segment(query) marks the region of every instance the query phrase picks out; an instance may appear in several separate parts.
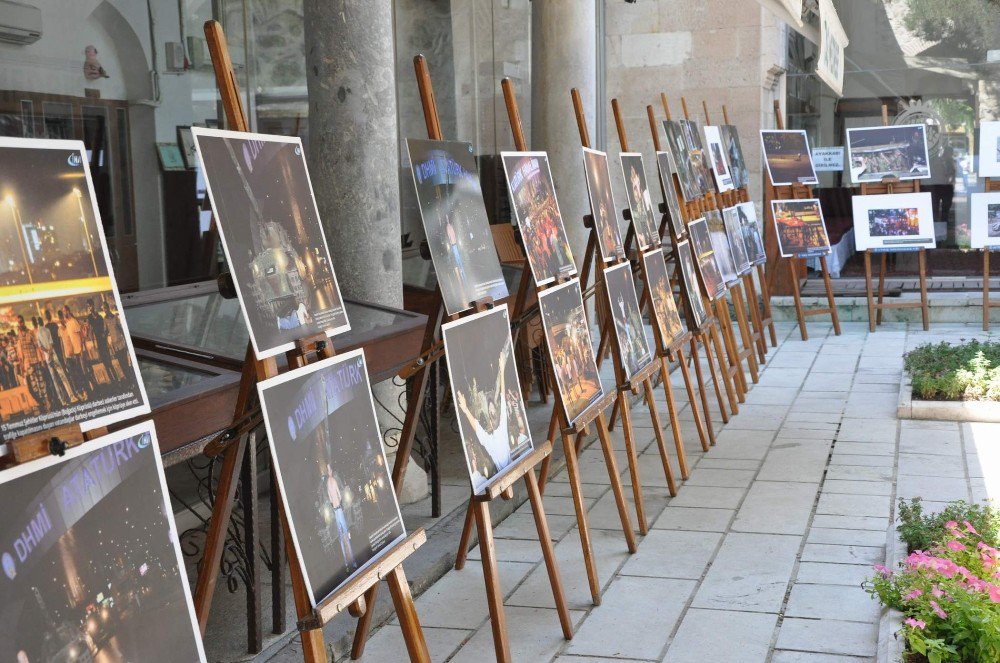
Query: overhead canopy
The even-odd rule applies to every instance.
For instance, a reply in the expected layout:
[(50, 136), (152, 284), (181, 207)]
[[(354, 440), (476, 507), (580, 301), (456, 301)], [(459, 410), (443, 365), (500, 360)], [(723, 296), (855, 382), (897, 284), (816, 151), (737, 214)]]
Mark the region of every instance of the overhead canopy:
[(817, 27), (804, 22), (802, 18), (803, 6), (803, 0), (758, 0), (759, 4), (766, 8), (783, 21), (810, 41), (818, 45), (820, 40), (820, 35)]

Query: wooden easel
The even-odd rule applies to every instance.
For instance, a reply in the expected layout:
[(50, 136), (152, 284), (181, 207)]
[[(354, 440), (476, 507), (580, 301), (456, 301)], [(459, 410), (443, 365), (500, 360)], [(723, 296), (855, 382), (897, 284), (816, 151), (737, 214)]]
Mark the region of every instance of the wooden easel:
[[(662, 428), (655, 401), (651, 377), (657, 372), (660, 362), (652, 360), (633, 375), (626, 377), (626, 372), (621, 356), (621, 349), (617, 352), (612, 352), (617, 386), (617, 396), (615, 407), (621, 413), (625, 445), (629, 460), (630, 472), (640, 534), (646, 535), (648, 528), (645, 514), (638, 461), (635, 446), (635, 434), (631, 419), (631, 395), (637, 393), (640, 385), (648, 408), (668, 489), (671, 496), (676, 496), (677, 488), (670, 465)], [(665, 383), (671, 420), (674, 424), (673, 435), (682, 478), (686, 479), (689, 473), (671, 389), (668, 379)], [(592, 214), (589, 221), (590, 235), (587, 247), (594, 246), (595, 281), (600, 292), (606, 283), (597, 275), (603, 275), (608, 266), (597, 252), (597, 230)], [(578, 88), (572, 88), (571, 93), (578, 129), (583, 147), (590, 148), (589, 133)], [(604, 308), (604, 319), (611, 322), (612, 316), (605, 299), (599, 295), (595, 299), (597, 308)], [(623, 252), (615, 256), (610, 262), (611, 266), (630, 264)], [(631, 278), (631, 265), (628, 272)]]
[[(990, 299), (990, 259), (991, 247), (985, 247), (983, 250), (983, 330), (987, 332), (990, 328), (990, 313), (991, 309), (1000, 307), (1000, 302), (995, 302)], [(1000, 191), (1000, 180), (987, 177), (984, 180), (984, 192), (991, 192)]]
[[(419, 529), (384, 553), (377, 563), (313, 608), (281, 504), (282, 496), (272, 472), (272, 491), (285, 540), (285, 555), (288, 559), (303, 648), (303, 659), (309, 663), (327, 661), (322, 629), (327, 622), (346, 608), (357, 616), (371, 614), (374, 602), (365, 602), (364, 596), (384, 578), (388, 581), (410, 658), (414, 661), (429, 661), (426, 645), (401, 563), (427, 540), (423, 530)], [(223, 463), (194, 598), (196, 613), (201, 633), (205, 632), (238, 482), (237, 469), (241, 467), (248, 501), (256, 502), (255, 436), (250, 431), (260, 423), (260, 410), (255, 398), (257, 382), (278, 375), (276, 358), (257, 359), (252, 346), (248, 343), (232, 427), (206, 446), (206, 454), (223, 455)], [(246, 132), (249, 128), (221, 24), (209, 20), (205, 25), (205, 31), (228, 124), (231, 129)], [(295, 348), (285, 353), (289, 370), (304, 366), (312, 359), (333, 357), (333, 347), (324, 333), (296, 341)], [(273, 590), (278, 598), (275, 613), (283, 609), (284, 585), (279, 576)], [(256, 556), (256, 537), (248, 535), (246, 545), (248, 554)], [(274, 559), (275, 567), (283, 561)]]
[[(893, 250), (864, 250), (864, 257), (867, 306), (870, 332), (874, 332), (882, 322), (882, 312), (886, 309), (902, 309), (917, 308), (921, 309), (923, 331), (929, 330), (929, 304), (926, 280), (926, 248), (917, 248), (920, 291), (920, 301), (884, 302), (885, 281), (888, 268), (887, 255)], [(860, 183), (860, 195), (896, 194), (901, 193), (916, 193), (920, 191), (919, 179), (901, 181), (897, 178), (886, 176), (878, 183)], [(878, 283), (876, 300), (874, 291), (871, 258), (871, 253), (878, 253), (880, 258)], [(888, 126), (888, 105), (882, 104), (882, 126)], [(988, 307), (985, 315), (988, 316)]]
[[(776, 200), (814, 198), (812, 187), (797, 183), (790, 185), (775, 186), (765, 168), (764, 214), (765, 218), (764, 228), (765, 250), (769, 258), (767, 271), (766, 292), (764, 299), (765, 315), (770, 313), (770, 295), (773, 291), (780, 266), (783, 262), (788, 265), (790, 275), (789, 282), (792, 292), (802, 341), (808, 340), (808, 331), (806, 325), (806, 316), (830, 315), (836, 336), (841, 334), (839, 317), (834, 299), (826, 256), (819, 257), (828, 304), (826, 308), (814, 308), (806, 310), (802, 304), (800, 288), (799, 263), (804, 262), (802, 258), (794, 257), (782, 259), (778, 245), (777, 234), (771, 201)], [(774, 100), (775, 123), (778, 130), (784, 130), (784, 123), (779, 100)]]
[(96, 439), (108, 433), (107, 427), (100, 427), (83, 433), (79, 423), (62, 425), (4, 442), (7, 448), (7, 452), (4, 456), (0, 456), (0, 471), (38, 459), (47, 457), (51, 455), (63, 456), (67, 450), (79, 446), (85, 442)]

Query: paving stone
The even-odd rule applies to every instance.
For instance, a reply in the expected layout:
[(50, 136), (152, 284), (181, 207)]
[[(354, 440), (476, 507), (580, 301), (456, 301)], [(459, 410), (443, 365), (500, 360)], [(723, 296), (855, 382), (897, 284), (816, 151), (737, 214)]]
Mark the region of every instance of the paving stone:
[[(517, 539), (537, 541), (538, 536), (534, 518), (530, 510), (530, 503), (525, 503), (518, 511), (508, 516), (504, 521), (494, 528), (494, 534), (497, 538), (508, 539)], [(558, 540), (564, 537), (569, 530), (577, 524), (575, 516), (552, 514), (545, 513), (550, 531), (550, 535), (553, 540)]]
[(824, 493), (820, 496), (816, 511), (817, 514), (886, 517), (890, 516), (891, 504), (890, 498), (865, 495), (855, 495)]
[(871, 565), (883, 563), (885, 556), (884, 547), (874, 547), (807, 543), (802, 550), (801, 561), (808, 561), (853, 564), (866, 564)]
[(746, 396), (746, 405), (777, 405), (783, 407), (786, 412), (788, 404), (797, 396), (799, 391), (797, 387), (771, 387), (755, 385)]
[(786, 650), (774, 650), (770, 663), (870, 663), (870, 658), (862, 657), (845, 656), (833, 654), (825, 654), (813, 652), (790, 651)]
[(725, 532), (736, 510), (730, 509), (683, 507), (671, 503), (654, 522), (652, 527), (656, 529)]
[(700, 579), (713, 556), (722, 537), (721, 533), (710, 532), (676, 531), (658, 529), (649, 531), (636, 553), (628, 558), (621, 571), (622, 576), (639, 576), (688, 579)]
[(830, 445), (826, 445), (784, 440), (776, 440), (765, 459), (758, 476), (758, 480), (812, 482), (818, 484), (822, 479), (827, 465)]
[(926, 424), (936, 424), (941, 422), (911, 421), (901, 421), (899, 447), (900, 453), (914, 453), (936, 455), (959, 455), (963, 453), (958, 423), (946, 422), (948, 426), (930, 426)]
[[(477, 628), (488, 616), (483, 572), (481, 564), (467, 564), (463, 570), (450, 572), (437, 581), (416, 599), (416, 608), (423, 626), (468, 630)], [(512, 562), (498, 562), (500, 583), (505, 595), (509, 595), (534, 567), (534, 565)], [(552, 596), (550, 591), (548, 607), (552, 605)], [(563, 576), (565, 582), (566, 575), (564, 571)]]
[(825, 544), (870, 546), (875, 547), (884, 546), (886, 542), (886, 535), (884, 531), (874, 530), (855, 529), (821, 528), (813, 526), (808, 533), (807, 542)]
[[(548, 609), (505, 606), (505, 615), (512, 659), (519, 661), (548, 660), (557, 653), (565, 641), (562, 635), (557, 612), (554, 608)], [(450, 660), (454, 663), (479, 663), (485, 660), (492, 660), (496, 657), (491, 627), (487, 626), (478, 631)], [(569, 615), (572, 624), (577, 628), (586, 613), (582, 611), (571, 610)], [(381, 659), (375, 658), (370, 660), (406, 660), (406, 656), (395, 659)]]
[(720, 458), (716, 458), (710, 455), (706, 455), (698, 461), (697, 468), (708, 469), (722, 469), (745, 470), (751, 470), (755, 471), (760, 468), (761, 463), (755, 460)]
[(780, 609), (788, 582), (792, 573), (801, 540), (799, 536), (742, 533), (733, 532), (727, 536), (693, 601), (694, 607), (762, 612), (776, 612)]
[(836, 446), (837, 452), (842, 454), (863, 455), (877, 455), (894, 456), (896, 452), (896, 447), (894, 443), (888, 442), (862, 442), (844, 441), (838, 439)]
[(756, 470), (716, 469), (706, 468), (700, 464), (685, 483), (685, 486), (709, 486), (724, 487), (747, 488), (753, 480), (756, 474)]
[(685, 485), (671, 501), (671, 506), (706, 507), (729, 509), (736, 509), (746, 492), (744, 488), (731, 488)]
[[(530, 563), (537, 563), (543, 560), (541, 546), (536, 537), (532, 540), (522, 539), (501, 539), (497, 538), (495, 546), (496, 558), (500, 561), (506, 561)], [(468, 552), (468, 560), (481, 560), (480, 549), (477, 545)]]
[(970, 500), (970, 487), (967, 479), (920, 476), (914, 476), (899, 474), (897, 481), (897, 497), (908, 499), (915, 497), (920, 497), (927, 500), (939, 501)]
[[(373, 633), (366, 642), (365, 649), (365, 660), (372, 661), (403, 661), (409, 659), (402, 635), (397, 625), (393, 624), (388, 624)], [(421, 618), (421, 625), (428, 648), (430, 659), (434, 661), (444, 661), (455, 652), (465, 639), (472, 635), (473, 631), (453, 629), (428, 627)]]
[[(777, 614), (740, 612), (721, 610), (707, 610), (692, 608), (685, 615), (667, 651), (664, 661), (672, 663), (703, 663), (707, 661), (725, 661), (729, 663), (755, 663), (766, 659), (777, 620)], [(725, 637), (718, 636), (725, 632)]]
[(880, 610), (878, 602), (873, 599), (859, 586), (804, 584), (795, 584), (792, 588), (784, 613), (788, 617), (796, 617), (850, 621), (873, 623), (877, 621)]
[(835, 448), (830, 460), (831, 465), (857, 465), (869, 467), (880, 467), (891, 468), (895, 465), (895, 460), (893, 456), (878, 455), (858, 455), (843, 453), (839, 449)]
[(894, 469), (890, 467), (875, 467), (851, 465), (831, 465), (828, 469), (826, 475), (827, 479), (872, 481), (892, 481), (894, 476)]
[(897, 428), (897, 420), (893, 417), (887, 420), (879, 421), (873, 421), (869, 419), (857, 419), (845, 417), (842, 421), (838, 439), (840, 441), (873, 442), (884, 442), (895, 443)]
[(833, 442), (836, 432), (836, 426), (832, 426), (825, 428), (809, 428), (807, 424), (798, 425), (790, 424), (783, 427), (778, 431), (777, 440), (790, 439), (804, 441), (817, 440), (825, 442)]
[(781, 534), (804, 534), (808, 526), (818, 488), (817, 484), (805, 483), (756, 481), (749, 490), (732, 527), (734, 531)]
[(801, 584), (846, 585), (854, 587), (860, 586), (863, 581), (874, 574), (872, 566), (864, 564), (850, 564), (823, 562), (814, 562), (804, 561), (799, 564), (795, 582)]
[(925, 454), (900, 453), (898, 459), (898, 470), (900, 474), (912, 476), (923, 476), (947, 478), (964, 478), (966, 474), (964, 459), (961, 455), (949, 455), (945, 456)]
[(781, 626), (776, 643), (776, 648), (867, 657), (874, 656), (877, 642), (877, 625), (826, 619), (822, 620), (793, 618), (785, 618)]
[[(621, 533), (623, 529), (621, 518), (613, 494), (610, 490), (588, 510), (588, 523), (591, 529), (612, 531)], [(646, 512), (647, 524), (650, 518), (655, 518), (665, 507), (669, 500), (668, 492), (664, 489), (653, 487), (643, 487), (642, 491), (644, 508)], [(638, 522), (633, 493), (631, 486), (626, 486), (624, 490), (627, 511), (632, 527), (638, 530)]]

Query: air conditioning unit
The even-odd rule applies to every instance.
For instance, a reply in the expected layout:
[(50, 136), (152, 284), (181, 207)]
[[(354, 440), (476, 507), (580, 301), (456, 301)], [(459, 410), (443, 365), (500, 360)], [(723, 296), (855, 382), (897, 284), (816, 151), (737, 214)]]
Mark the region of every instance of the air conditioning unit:
[(23, 45), (35, 43), (42, 37), (42, 14), (39, 7), (10, 0), (0, 0), (0, 42), (4, 42)]

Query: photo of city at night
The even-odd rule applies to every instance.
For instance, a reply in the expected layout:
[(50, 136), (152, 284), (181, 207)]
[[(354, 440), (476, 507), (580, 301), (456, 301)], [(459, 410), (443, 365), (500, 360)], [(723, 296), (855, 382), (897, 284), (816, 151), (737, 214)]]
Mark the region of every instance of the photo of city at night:
[(38, 462), (33, 472), (27, 465), (0, 474), (0, 502), (5, 506), (0, 521), (0, 660), (20, 663), (205, 662), (164, 483), (151, 421), (70, 450), (62, 460), (54, 457)]
[(148, 412), (147, 399), (138, 374), (129, 334), (113, 279), (87, 171), (82, 143), (67, 141), (32, 141), (0, 138), (0, 433), (7, 438), (16, 438), (51, 427), (78, 422), (88, 429)]

